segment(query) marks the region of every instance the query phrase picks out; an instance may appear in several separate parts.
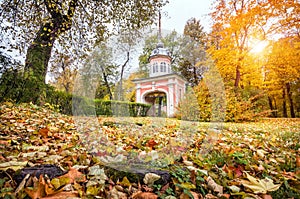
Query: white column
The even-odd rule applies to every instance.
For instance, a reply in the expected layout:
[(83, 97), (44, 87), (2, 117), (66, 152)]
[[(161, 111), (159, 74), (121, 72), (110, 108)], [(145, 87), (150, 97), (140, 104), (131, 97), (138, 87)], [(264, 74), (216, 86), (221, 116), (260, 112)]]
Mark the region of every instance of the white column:
[(174, 87), (172, 83), (170, 83), (168, 87), (169, 93), (168, 91), (169, 95), (169, 105), (168, 103), (169, 111), (168, 116), (173, 116), (174, 114)]
[(136, 87), (136, 102), (142, 103), (141, 94), (141, 87), (139, 83), (138, 83)]

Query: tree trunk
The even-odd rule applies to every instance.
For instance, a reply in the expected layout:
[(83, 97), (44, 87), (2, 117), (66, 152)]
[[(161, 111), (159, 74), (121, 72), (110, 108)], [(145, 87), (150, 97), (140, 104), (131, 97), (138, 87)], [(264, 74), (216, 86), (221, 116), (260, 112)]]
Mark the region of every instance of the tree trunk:
[(276, 110), (275, 113), (275, 117), (278, 117), (278, 109), (277, 105), (276, 98), (272, 99), (274, 100), (274, 109)]
[(118, 100), (122, 100), (121, 101), (124, 99), (123, 94), (123, 77), (125, 69), (126, 66), (129, 61), (130, 55), (129, 57), (130, 53), (131, 52), (127, 51), (127, 58), (123, 65), (122, 65), (121, 69), (120, 80), (118, 92)]
[(103, 65), (101, 63), (100, 66), (102, 71), (103, 77), (105, 84), (106, 87), (109, 93), (110, 100), (114, 99), (113, 98), (113, 94), (112, 94), (110, 86), (108, 80), (108, 75), (107, 75), (105, 70), (104, 69)]
[(197, 70), (197, 69), (194, 63), (193, 70), (194, 82), (194, 86), (197, 86), (198, 84)]
[(269, 106), (272, 112), (271, 112), (273, 117), (276, 117), (276, 115), (274, 111), (275, 110), (273, 105), (271, 96), (268, 96), (268, 98)]
[(286, 96), (285, 98), (286, 95), (285, 88), (283, 88), (282, 96), (283, 98), (283, 117), (287, 118), (288, 117), (287, 113), (286, 100)]
[(236, 76), (234, 85), (236, 89), (239, 85), (239, 84), (241, 76), (240, 70), (240, 66), (237, 66), (236, 69)]
[(294, 103), (293, 104), (292, 93), (290, 87), (290, 83), (286, 83), (287, 94), (290, 106), (290, 113), (292, 118), (295, 118)]
[(28, 48), (25, 61), (24, 76), (24, 82), (22, 87), (21, 100), (27, 102), (32, 101), (33, 103), (37, 103), (42, 100), (41, 97), (43, 96), (42, 92), (45, 87), (45, 80), (48, 68), (48, 63), (50, 58), (53, 45), (56, 38), (49, 35), (48, 29), (50, 28), (50, 23), (45, 23), (47, 24), (42, 25), (36, 35), (36, 37)]
[(48, 68), (48, 63), (51, 56), (51, 52), (55, 41), (61, 33), (67, 31), (71, 28), (72, 22), (72, 18), (74, 14), (77, 4), (77, 0), (70, 1), (66, 16), (60, 13), (57, 1), (53, 0), (45, 0), (44, 3), (46, 7), (48, 12), (51, 16), (49, 21), (42, 24), (35, 38), (29, 47), (27, 51), (25, 62), (24, 75), (24, 80), (22, 94), (22, 101), (31, 101), (37, 103), (41, 101), (45, 87), (45, 81)]

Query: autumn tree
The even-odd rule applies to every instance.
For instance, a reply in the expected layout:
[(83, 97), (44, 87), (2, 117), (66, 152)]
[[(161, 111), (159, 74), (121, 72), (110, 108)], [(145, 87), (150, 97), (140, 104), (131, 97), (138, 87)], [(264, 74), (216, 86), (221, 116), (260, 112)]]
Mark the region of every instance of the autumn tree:
[(190, 18), (186, 23), (184, 30), (184, 34), (181, 41), (180, 47), (181, 51), (180, 50), (181, 55), (180, 60), (178, 64), (178, 70), (183, 77), (189, 82), (192, 87), (198, 85), (207, 67), (205, 65), (206, 54), (205, 50), (206, 40), (206, 34), (203, 29), (202, 24), (201, 26), (200, 21), (195, 18)]
[(267, 88), (272, 97), (270, 102), (272, 107), (272, 103), (276, 104), (275, 100), (279, 95), (282, 102), (282, 117), (288, 117), (288, 108), (287, 103), (289, 105), (290, 116), (294, 118), (296, 116), (295, 111), (294, 96), (299, 92), (294, 88), (300, 80), (300, 63), (299, 58), (300, 48), (299, 46), (300, 42), (300, 38), (296, 37), (286, 37), (274, 42), (272, 46), (272, 50), (268, 56), (268, 62), (265, 69), (266, 71), (266, 80)]
[(212, 32), (213, 37), (219, 40), (214, 42), (219, 45), (212, 46), (209, 51), (216, 63), (221, 74), (227, 83), (232, 82), (236, 88), (243, 86), (243, 83), (252, 81), (244, 77), (252, 71), (256, 71), (253, 64), (247, 62), (251, 48), (250, 43), (252, 39), (260, 39), (263, 33), (263, 30), (259, 28), (258, 23), (262, 18), (261, 13), (256, 0), (239, 0), (241, 1), (234, 0), (215, 1), (214, 10), (211, 14), (213, 21), (213, 30), (216, 32)]
[(59, 59), (55, 62), (55, 66), (52, 66), (50, 71), (54, 78), (51, 82), (57, 89), (62, 90), (69, 93), (72, 93), (75, 80), (76, 76), (78, 72), (78, 68), (72, 63), (74, 63), (74, 59), (71, 58), (67, 55), (60, 54), (59, 57)]
[(142, 40), (142, 36), (143, 32), (139, 30), (135, 30), (128, 28), (121, 30), (119, 35), (117, 35), (115, 39), (116, 41), (113, 45), (114, 49), (116, 49), (114, 53), (115, 55), (115, 61), (118, 66), (119, 64), (119, 76), (118, 81), (116, 87), (116, 97), (114, 97), (118, 100), (124, 100), (124, 97), (123, 82), (126, 71), (130, 70), (130, 61), (135, 57), (133, 56), (137, 56), (137, 50), (140, 46), (140, 44)]
[(19, 42), (15, 46), (21, 46), (23, 51), (27, 49), (26, 55), (24, 76), (25, 80), (25, 88), (31, 90), (33, 94), (30, 100), (37, 102), (45, 82), (45, 78), (48, 70), (48, 65), (53, 49), (58, 44), (70, 49), (79, 56), (86, 54), (89, 50), (97, 41), (101, 41), (106, 34), (122, 27), (130, 27), (135, 30), (151, 24), (159, 8), (165, 4), (165, 2), (153, 0), (149, 1), (135, 1), (131, 0), (107, 1), (92, 1), (82, 0), (84, 1), (72, 0), (63, 1), (57, 0), (45, 0), (15, 1), (5, 0), (1, 2), (0, 17), (2, 22), (1, 27), (1, 31), (13, 32), (16, 36), (21, 38)]

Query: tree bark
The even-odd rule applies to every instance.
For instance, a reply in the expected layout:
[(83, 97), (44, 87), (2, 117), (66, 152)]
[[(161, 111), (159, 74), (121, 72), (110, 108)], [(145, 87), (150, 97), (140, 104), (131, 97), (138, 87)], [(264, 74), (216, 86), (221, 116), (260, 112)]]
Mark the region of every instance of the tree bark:
[(282, 92), (283, 102), (283, 117), (287, 118), (288, 117), (287, 113), (286, 100), (286, 96), (285, 98), (286, 94), (285, 89), (284, 87)]
[(234, 85), (236, 89), (239, 85), (239, 84), (241, 76), (240, 70), (240, 66), (238, 66), (240, 65), (236, 66), (236, 76)]
[(271, 96), (268, 96), (268, 98), (269, 106), (272, 112), (271, 112), (273, 117), (276, 117), (276, 113), (274, 112), (275, 110), (273, 105)]
[(290, 88), (290, 83), (286, 83), (287, 94), (289, 102), (290, 108), (290, 114), (292, 118), (296, 118), (295, 117), (294, 105), (292, 97), (292, 92)]

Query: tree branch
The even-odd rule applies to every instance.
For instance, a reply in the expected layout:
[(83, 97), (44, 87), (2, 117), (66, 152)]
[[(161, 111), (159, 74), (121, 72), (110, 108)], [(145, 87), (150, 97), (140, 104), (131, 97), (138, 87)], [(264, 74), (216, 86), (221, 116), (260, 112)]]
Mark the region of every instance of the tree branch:
[(53, 19), (62, 18), (62, 14), (59, 11), (59, 7), (57, 5), (58, 1), (57, 3), (57, 0), (44, 0), (45, 5), (47, 9), (47, 10)]

